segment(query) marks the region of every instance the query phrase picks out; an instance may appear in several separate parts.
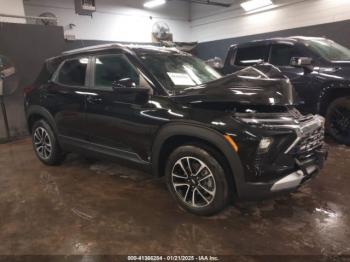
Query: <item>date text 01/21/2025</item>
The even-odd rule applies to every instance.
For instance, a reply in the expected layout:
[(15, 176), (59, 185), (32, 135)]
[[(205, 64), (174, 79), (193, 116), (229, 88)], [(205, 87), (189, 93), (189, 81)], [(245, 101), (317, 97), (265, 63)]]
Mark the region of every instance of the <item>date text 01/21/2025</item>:
[(216, 256), (209, 256), (204, 255), (200, 256), (129, 256), (127, 257), (128, 261), (220, 261), (220, 259)]

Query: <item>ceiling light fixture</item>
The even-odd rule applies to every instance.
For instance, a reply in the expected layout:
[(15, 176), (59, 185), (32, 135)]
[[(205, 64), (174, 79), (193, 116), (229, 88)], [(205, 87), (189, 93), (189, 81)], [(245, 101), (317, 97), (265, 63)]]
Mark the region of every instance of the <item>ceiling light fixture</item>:
[(144, 3), (144, 7), (148, 8), (152, 8), (162, 5), (166, 3), (166, 0), (150, 0), (152, 1), (148, 1)]
[(240, 4), (243, 9), (247, 12), (261, 8), (269, 6), (274, 4), (273, 3), (272, 0), (251, 0), (243, 2)]

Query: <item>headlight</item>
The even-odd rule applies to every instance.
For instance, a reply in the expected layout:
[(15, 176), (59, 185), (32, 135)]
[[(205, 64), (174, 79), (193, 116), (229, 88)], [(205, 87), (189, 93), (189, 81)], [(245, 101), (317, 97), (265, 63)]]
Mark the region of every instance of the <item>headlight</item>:
[(273, 138), (267, 137), (261, 139), (259, 144), (258, 151), (260, 153), (264, 153), (268, 152), (268, 151), (270, 147), (273, 142)]

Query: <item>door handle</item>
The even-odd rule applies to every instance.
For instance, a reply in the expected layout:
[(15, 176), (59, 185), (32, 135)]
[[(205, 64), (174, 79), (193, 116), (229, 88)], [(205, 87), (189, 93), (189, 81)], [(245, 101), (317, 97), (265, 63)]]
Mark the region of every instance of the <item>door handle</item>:
[(101, 98), (97, 96), (93, 96), (89, 95), (91, 96), (87, 96), (87, 102), (93, 104), (97, 104), (102, 102), (103, 101), (102, 98)]

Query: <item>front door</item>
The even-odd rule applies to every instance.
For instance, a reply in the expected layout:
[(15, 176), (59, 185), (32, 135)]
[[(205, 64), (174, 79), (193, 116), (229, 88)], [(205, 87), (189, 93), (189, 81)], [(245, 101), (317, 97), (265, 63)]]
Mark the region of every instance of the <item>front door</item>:
[[(132, 89), (139, 88), (145, 88), (146, 93), (152, 94), (153, 90), (145, 79), (142, 74), (129, 60), (125, 54), (108, 54), (106, 55), (96, 56), (93, 61), (93, 72), (91, 94), (87, 98), (87, 126), (92, 144), (96, 149), (118, 157), (129, 158), (129, 160), (142, 161), (147, 158), (147, 149), (150, 145), (152, 130), (141, 113), (149, 107), (149, 103), (135, 100), (135, 94)], [(124, 84), (129, 86), (124, 86), (125, 90), (121, 92), (116, 92), (113, 87)]]

